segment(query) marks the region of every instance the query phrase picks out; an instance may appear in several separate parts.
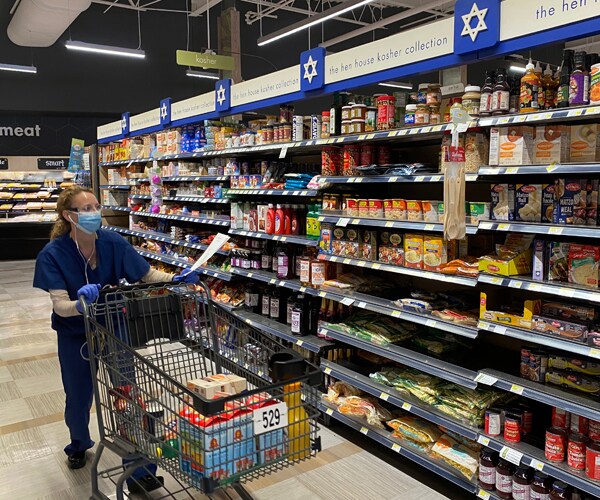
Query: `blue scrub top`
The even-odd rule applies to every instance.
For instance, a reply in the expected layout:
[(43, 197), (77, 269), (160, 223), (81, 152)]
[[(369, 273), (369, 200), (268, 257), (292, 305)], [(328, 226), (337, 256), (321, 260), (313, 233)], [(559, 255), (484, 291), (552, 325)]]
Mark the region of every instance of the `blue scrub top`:
[[(51, 290), (67, 290), (71, 300), (78, 300), (77, 291), (83, 286), (87, 284), (85, 273), (85, 261), (68, 233), (46, 244), (38, 256), (36, 262), (33, 286), (47, 291)], [(96, 250), (96, 268), (92, 269), (88, 265), (87, 274), (90, 284), (111, 285), (118, 285), (121, 279), (125, 279), (130, 283), (138, 282), (150, 270), (150, 266), (144, 258), (140, 256), (126, 239), (117, 233), (101, 229), (97, 231)], [(72, 334), (85, 335), (84, 316), (62, 317), (52, 312), (52, 328), (61, 334)]]

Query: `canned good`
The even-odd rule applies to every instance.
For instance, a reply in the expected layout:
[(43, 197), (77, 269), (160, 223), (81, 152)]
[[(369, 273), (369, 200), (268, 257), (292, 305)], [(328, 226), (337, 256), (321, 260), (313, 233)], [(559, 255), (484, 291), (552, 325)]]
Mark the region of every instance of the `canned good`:
[(589, 424), (588, 435), (589, 439), (593, 441), (600, 441), (600, 422), (592, 420), (589, 420)]
[(304, 137), (303, 127), (304, 117), (299, 115), (293, 115), (292, 141), (303, 141)]
[(364, 145), (361, 147), (360, 160), (360, 166), (366, 166), (371, 165), (375, 163), (374, 158), (374, 146), (370, 145)]
[(568, 443), (567, 456), (567, 463), (569, 467), (578, 470), (585, 470), (586, 454), (586, 446), (587, 438), (583, 434), (575, 433), (570, 435)]
[(504, 426), (504, 440), (511, 442), (521, 442), (522, 426), (522, 415), (515, 412), (516, 413), (507, 413), (505, 417)]
[(377, 130), (386, 130), (393, 129), (395, 124), (394, 120), (395, 118), (395, 100), (393, 96), (379, 96), (377, 99)]
[(390, 147), (386, 146), (382, 146), (378, 147), (378, 159), (377, 163), (380, 165), (387, 165), (391, 163), (391, 151)]
[(343, 162), (342, 175), (347, 176), (351, 176), (355, 174), (355, 167), (360, 166), (360, 157), (361, 151), (360, 146), (356, 145), (345, 145), (343, 148)]
[(360, 217), (368, 217), (369, 215), (369, 206), (368, 199), (359, 199), (358, 202), (358, 212)]
[(349, 198), (347, 199), (346, 210), (346, 214), (350, 216), (359, 216), (358, 201), (358, 199), (353, 198)]
[(567, 434), (566, 430), (558, 427), (552, 427), (546, 430), (545, 445), (545, 458), (551, 461), (560, 462), (565, 460), (566, 445), (567, 439)]
[(556, 407), (552, 407), (552, 427), (563, 428), (561, 429), (566, 429), (570, 427), (570, 413), (563, 409)]
[(368, 207), (369, 217), (376, 218), (384, 218), (383, 200), (379, 199), (368, 199)]
[(496, 436), (500, 435), (501, 431), (501, 424), (500, 413), (495, 410), (490, 409), (485, 411), (485, 433), (491, 436)]
[(590, 478), (596, 480), (600, 480), (600, 443), (590, 442), (586, 448), (586, 467), (585, 465), (586, 475)]
[(571, 414), (570, 431), (572, 433), (577, 433), (587, 435), (589, 430), (589, 422), (588, 418), (575, 414)]

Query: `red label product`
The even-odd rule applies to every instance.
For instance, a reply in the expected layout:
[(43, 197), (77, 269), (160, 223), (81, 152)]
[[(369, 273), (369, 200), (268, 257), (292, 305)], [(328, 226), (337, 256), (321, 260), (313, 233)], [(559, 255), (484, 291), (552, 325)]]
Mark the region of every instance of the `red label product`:
[(570, 431), (575, 434), (579, 433), (587, 437), (589, 429), (589, 419), (585, 417), (571, 413)]
[(591, 443), (587, 445), (586, 452), (586, 464), (585, 468), (587, 476), (595, 480), (600, 480), (600, 443)]
[(578, 470), (584, 470), (586, 461), (586, 445), (587, 439), (584, 435), (575, 433), (570, 435), (568, 444), (567, 457), (567, 463), (569, 467)]
[(545, 455), (546, 459), (556, 462), (561, 462), (565, 460), (567, 433), (563, 428), (552, 427), (546, 430), (545, 447)]
[(521, 442), (522, 420), (522, 415), (514, 413), (507, 413), (505, 418), (504, 427), (504, 440), (511, 442)]
[(570, 413), (563, 409), (556, 407), (552, 407), (552, 426), (555, 427), (565, 429), (569, 428), (570, 424)]

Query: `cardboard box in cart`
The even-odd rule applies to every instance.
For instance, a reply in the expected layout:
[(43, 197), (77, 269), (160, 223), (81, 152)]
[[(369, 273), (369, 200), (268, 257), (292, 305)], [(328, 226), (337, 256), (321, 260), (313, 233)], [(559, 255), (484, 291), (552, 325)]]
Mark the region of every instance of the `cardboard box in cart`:
[[(265, 464), (275, 461), (281, 460), (287, 453), (287, 445), (285, 432), (285, 428), (279, 428), (256, 436), (257, 449), (258, 455), (258, 463)], [(248, 398), (246, 402), (247, 407), (255, 411), (259, 411), (264, 408), (279, 402), (266, 393), (259, 393)]]

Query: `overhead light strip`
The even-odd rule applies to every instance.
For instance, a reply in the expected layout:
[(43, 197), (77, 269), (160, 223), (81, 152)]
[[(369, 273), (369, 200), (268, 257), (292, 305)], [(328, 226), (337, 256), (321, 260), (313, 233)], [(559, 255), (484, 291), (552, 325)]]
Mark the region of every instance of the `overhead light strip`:
[(526, 68), (522, 66), (512, 65), (509, 67), (509, 71), (517, 72), (520, 73), (524, 73), (526, 72)]
[(133, 49), (104, 45), (90, 43), (78, 41), (72, 41), (70, 40), (65, 43), (67, 49), (72, 50), (95, 53), (124, 57), (143, 59), (145, 58), (145, 51), (138, 49)]
[(186, 73), (187, 76), (191, 77), (207, 79), (218, 80), (219, 76), (216, 74), (208, 72), (197, 71), (193, 70), (187, 70)]
[(38, 69), (34, 66), (26, 66), (0, 63), (0, 70), (3, 71), (20, 72), (25, 73), (36, 74)]
[(396, 82), (391, 81), (387, 82), (382, 82), (378, 84), (381, 86), (395, 88), (401, 89), (412, 90), (413, 89), (413, 85), (409, 83), (401, 82)]
[(270, 34), (259, 38), (257, 42), (257, 46), (262, 46), (291, 35), (339, 16), (350, 11), (373, 2), (374, 0), (350, 0), (340, 4), (337, 6), (314, 16), (306, 20), (294, 24)]

